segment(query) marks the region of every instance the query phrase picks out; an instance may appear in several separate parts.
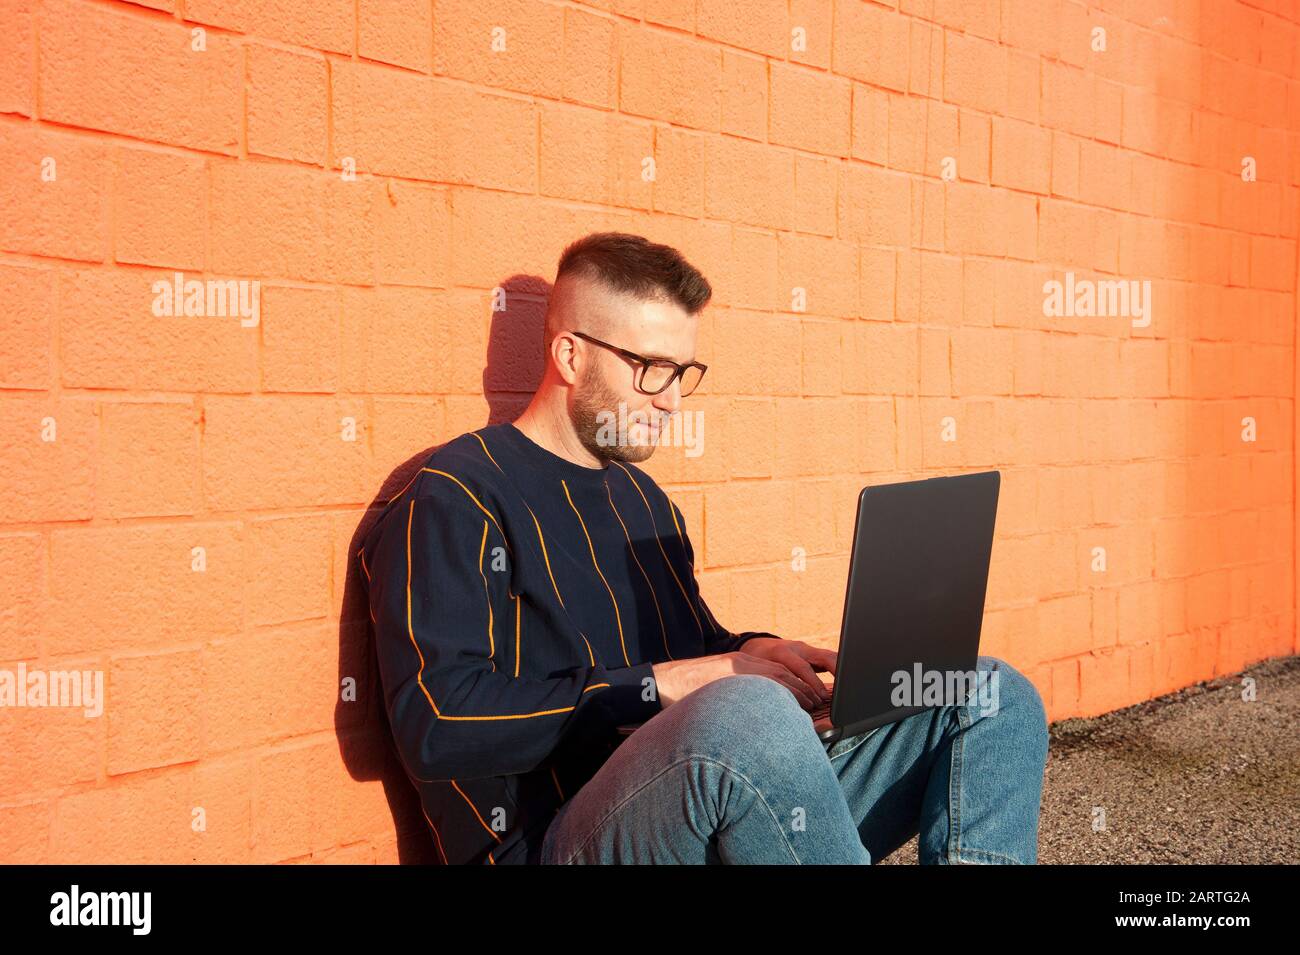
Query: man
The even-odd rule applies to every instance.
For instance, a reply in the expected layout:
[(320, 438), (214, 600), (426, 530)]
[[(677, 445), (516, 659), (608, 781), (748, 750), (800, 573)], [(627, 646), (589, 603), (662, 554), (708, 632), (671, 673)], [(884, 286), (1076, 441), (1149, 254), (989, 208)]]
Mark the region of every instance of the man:
[[(1001, 701), (995, 717), (965, 705), (940, 708), (825, 746), (808, 715), (829, 697), (818, 671), (834, 672), (834, 653), (761, 631), (734, 634), (719, 625), (698, 593), (692, 544), (681, 511), (635, 462), (648, 459), (663, 424), (704, 375), (695, 355), (699, 314), (712, 296), (708, 281), (673, 249), (625, 233), (595, 233), (568, 246), (560, 260), (545, 320), (546, 372), (530, 404), (518, 419), (461, 435), (438, 449), (386, 509), (360, 548), (389, 719), (403, 764), (418, 790), (440, 857), (447, 863), (689, 862), (872, 862), (919, 833), (921, 862), (1034, 862), (1046, 743), (1044, 709), (1032, 685), (1004, 662), (982, 656), (980, 668), (1001, 670)], [(617, 727), (645, 723), (626, 737)]]

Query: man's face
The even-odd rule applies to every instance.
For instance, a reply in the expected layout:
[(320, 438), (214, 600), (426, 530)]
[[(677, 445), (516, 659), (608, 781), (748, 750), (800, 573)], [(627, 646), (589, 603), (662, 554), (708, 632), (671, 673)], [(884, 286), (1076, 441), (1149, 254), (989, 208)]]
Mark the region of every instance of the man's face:
[[(572, 393), (570, 414), (577, 435), (587, 449), (601, 461), (641, 462), (651, 457), (664, 422), (679, 410), (681, 401), (679, 380), (657, 395), (648, 395), (635, 388), (640, 366), (637, 362), (590, 342), (579, 340), (587, 358), (581, 379)], [(648, 357), (666, 358), (683, 364), (694, 360), (699, 320), (672, 302), (620, 300), (604, 334), (591, 333), (604, 341)], [(587, 332), (579, 321), (575, 330)]]

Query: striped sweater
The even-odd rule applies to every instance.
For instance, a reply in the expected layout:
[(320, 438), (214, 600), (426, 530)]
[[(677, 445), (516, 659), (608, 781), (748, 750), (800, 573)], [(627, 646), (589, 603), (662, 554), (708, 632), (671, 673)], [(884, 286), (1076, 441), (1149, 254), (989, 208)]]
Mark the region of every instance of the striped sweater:
[(373, 628), (385, 704), (400, 759), (419, 794), (439, 859), (448, 864), (538, 863), (543, 833), (559, 808), (597, 771), (620, 741), (617, 725), (647, 720), (662, 708), (652, 688), (652, 663), (731, 651), (760, 632), (730, 633), (718, 624), (698, 593), (693, 551), (681, 511), (642, 469), (619, 462), (591, 469), (554, 455), (507, 422), (460, 435), (435, 451), (404, 489), (389, 501), (358, 552)]

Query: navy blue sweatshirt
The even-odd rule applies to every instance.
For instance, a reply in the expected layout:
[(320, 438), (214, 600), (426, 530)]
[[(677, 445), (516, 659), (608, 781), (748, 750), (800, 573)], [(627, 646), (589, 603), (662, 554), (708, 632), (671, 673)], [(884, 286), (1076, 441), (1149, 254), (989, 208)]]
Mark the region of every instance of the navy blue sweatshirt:
[(508, 421), (463, 434), (437, 449), (366, 534), (358, 555), (366, 588), (387, 712), (401, 761), (419, 793), (440, 860), (450, 864), (538, 863), (543, 833), (557, 811), (599, 769), (621, 741), (616, 726), (647, 720), (662, 709), (653, 687), (651, 663), (733, 651), (758, 632), (730, 633), (719, 625), (699, 595), (692, 547), (681, 511), (642, 469), (620, 462), (589, 469), (546, 451)]

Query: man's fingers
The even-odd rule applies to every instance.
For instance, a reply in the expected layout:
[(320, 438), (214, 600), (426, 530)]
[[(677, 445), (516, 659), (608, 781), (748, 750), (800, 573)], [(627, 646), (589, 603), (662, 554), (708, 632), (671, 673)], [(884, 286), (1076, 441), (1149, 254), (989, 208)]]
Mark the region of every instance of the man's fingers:
[(808, 659), (796, 652), (792, 651), (779, 657), (779, 662), (784, 663), (809, 689), (816, 697), (819, 703), (825, 700), (829, 695), (824, 684), (817, 675)]
[(815, 681), (817, 688), (810, 686), (806, 679), (793, 672), (788, 664), (779, 661), (747, 654), (742, 651), (736, 651), (741, 664), (742, 672), (751, 672), (770, 677), (788, 688), (795, 696), (805, 710), (815, 709), (823, 704), (825, 700), (820, 690), (824, 686), (807, 665), (808, 679)]
[(838, 657), (837, 652), (821, 648), (810, 647), (807, 652), (806, 657), (814, 669), (834, 674)]
[(769, 676), (786, 687), (793, 693), (803, 709), (808, 710), (815, 709), (823, 702), (819, 696), (815, 696), (805, 683), (792, 673), (786, 666), (770, 661), (762, 661), (770, 664), (770, 669), (765, 670), (764, 675)]
[(813, 646), (801, 641), (788, 641), (791, 649), (808, 662), (814, 671), (828, 672), (834, 675), (838, 657), (837, 652)]

